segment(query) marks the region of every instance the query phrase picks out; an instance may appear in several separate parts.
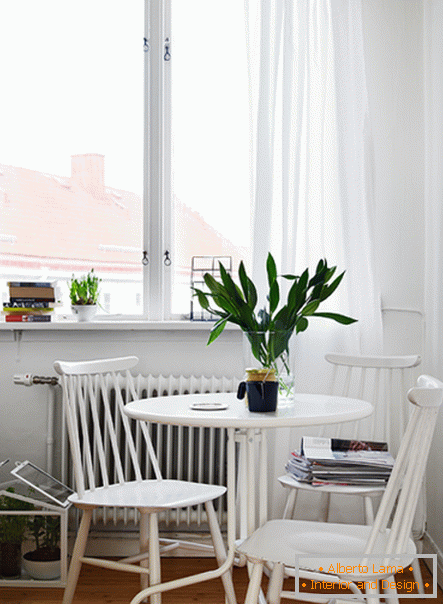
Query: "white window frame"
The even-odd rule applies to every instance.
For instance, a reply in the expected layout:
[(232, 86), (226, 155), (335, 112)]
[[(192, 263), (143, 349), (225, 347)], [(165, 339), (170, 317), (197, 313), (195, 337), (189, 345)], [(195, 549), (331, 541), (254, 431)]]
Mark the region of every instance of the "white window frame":
[[(170, 66), (172, 57), (171, 18), (171, 6), (169, 0), (145, 0), (145, 38), (144, 42), (145, 58), (145, 115), (143, 204), (145, 212), (143, 230), (143, 249), (147, 252), (148, 263), (144, 265), (143, 278), (143, 295), (144, 303), (143, 314), (150, 320), (158, 321), (171, 319), (172, 269), (175, 260), (172, 256), (173, 245), (172, 236), (171, 177), (171, 71)], [(168, 266), (168, 256), (172, 262)]]

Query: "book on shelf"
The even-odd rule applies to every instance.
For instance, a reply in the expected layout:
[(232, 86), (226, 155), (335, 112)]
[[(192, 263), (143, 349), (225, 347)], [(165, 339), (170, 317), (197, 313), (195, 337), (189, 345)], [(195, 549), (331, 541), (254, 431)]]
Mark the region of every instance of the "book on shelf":
[(5, 321), (8, 322), (51, 322), (51, 314), (35, 314), (29, 313), (27, 314), (9, 314), (5, 315)]
[(54, 287), (36, 287), (32, 286), (22, 287), (9, 286), (9, 295), (11, 299), (18, 298), (24, 298), (33, 299), (36, 301), (55, 301), (55, 292)]
[(3, 302), (3, 307), (6, 308), (24, 308), (22, 307), (29, 308), (49, 308), (52, 303), (47, 300), (41, 301), (37, 300), (34, 298), (10, 298), (8, 302)]
[(14, 314), (44, 314), (52, 312), (54, 310), (53, 306), (49, 307), (29, 306), (14, 307), (10, 306), (3, 306), (3, 313)]
[(7, 283), (8, 287), (41, 287), (46, 288), (53, 287), (55, 286), (55, 282), (43, 281), (10, 281), (8, 282)]
[(286, 465), (286, 471), (298, 480), (316, 485), (328, 483), (354, 485), (385, 484), (389, 478), (395, 460), (389, 452), (387, 443), (383, 442), (331, 438), (309, 437), (302, 437), (300, 451), (293, 451)]

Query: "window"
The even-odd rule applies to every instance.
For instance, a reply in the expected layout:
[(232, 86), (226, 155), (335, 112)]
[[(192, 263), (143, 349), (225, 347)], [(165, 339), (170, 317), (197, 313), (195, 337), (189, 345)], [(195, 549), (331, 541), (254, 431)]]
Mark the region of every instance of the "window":
[(232, 256), (236, 267), (240, 258), (247, 258), (249, 241), (249, 151), (247, 75), (242, 6), (232, 0), (133, 0), (129, 3), (105, 0), (25, 0), (0, 4), (0, 76), (2, 83), (0, 137), (0, 279), (3, 293), (9, 280), (57, 280), (67, 309), (69, 305), (67, 283), (73, 273), (77, 276), (93, 269), (102, 280), (102, 311), (114, 315), (144, 315), (156, 320), (190, 315), (190, 278), (192, 255)]

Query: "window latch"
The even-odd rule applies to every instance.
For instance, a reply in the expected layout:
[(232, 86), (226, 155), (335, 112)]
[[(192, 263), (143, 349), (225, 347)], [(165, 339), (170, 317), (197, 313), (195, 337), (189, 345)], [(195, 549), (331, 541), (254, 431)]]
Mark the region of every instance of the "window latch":
[(145, 266), (149, 264), (149, 260), (147, 251), (143, 251), (142, 264)]
[(170, 252), (169, 251), (165, 251), (164, 256), (164, 265), (166, 266), (170, 266), (172, 263), (170, 256)]
[(144, 42), (143, 47), (144, 52), (148, 52), (150, 50), (150, 46), (147, 38), (144, 38)]
[(165, 50), (164, 59), (165, 61), (169, 61), (171, 60), (170, 43), (170, 38), (166, 38), (165, 41), (165, 47), (164, 45)]

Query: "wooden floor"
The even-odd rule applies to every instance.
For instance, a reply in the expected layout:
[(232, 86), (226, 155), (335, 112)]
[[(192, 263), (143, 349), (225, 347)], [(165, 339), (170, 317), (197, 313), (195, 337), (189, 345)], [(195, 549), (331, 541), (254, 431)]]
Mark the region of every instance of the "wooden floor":
[[(73, 604), (129, 604), (130, 600), (138, 592), (139, 576), (111, 571), (85, 565), (82, 570)], [(189, 604), (197, 602), (201, 604), (224, 604), (224, 594), (220, 580), (218, 579), (178, 590), (168, 592), (163, 595), (163, 604)], [(0, 588), (0, 604), (61, 604), (63, 590), (54, 588)], [(214, 560), (210, 558), (164, 558), (162, 562), (163, 579), (173, 579), (184, 575), (207, 570), (214, 567)], [(245, 568), (234, 568), (233, 574), (237, 597), (239, 604), (243, 603), (247, 585), (247, 573)], [(401, 604), (423, 604), (423, 599), (415, 598), (400, 599)], [(438, 598), (427, 600), (437, 604), (443, 604), (443, 592), (439, 589)], [(428, 580), (430, 576), (426, 568), (423, 568), (424, 579)], [(281, 600), (287, 603), (295, 600)]]

